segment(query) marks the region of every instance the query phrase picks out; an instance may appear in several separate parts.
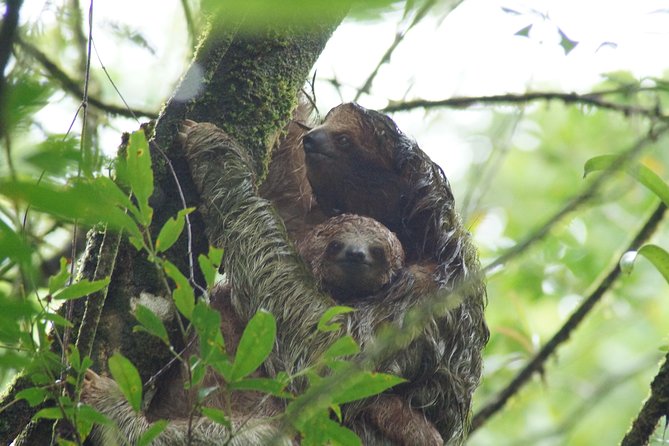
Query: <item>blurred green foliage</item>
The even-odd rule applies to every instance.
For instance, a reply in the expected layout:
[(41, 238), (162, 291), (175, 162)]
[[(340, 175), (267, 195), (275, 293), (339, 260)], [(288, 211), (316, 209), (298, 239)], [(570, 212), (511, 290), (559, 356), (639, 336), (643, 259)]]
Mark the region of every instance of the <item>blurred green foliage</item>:
[[(475, 445), (560, 445), (617, 444), (627, 430), (649, 392), (649, 383), (667, 346), (666, 317), (669, 310), (668, 285), (648, 261), (637, 260), (634, 272), (621, 277), (571, 337), (547, 363), (541, 376), (537, 374), (529, 385), (517, 394), (504, 409), (472, 436), (469, 443)], [(484, 354), (486, 361), (483, 383), (476, 396), (476, 407), (480, 407), (511, 380), (528, 359), (563, 325), (569, 315), (583, 300), (603, 273), (619, 260), (626, 245), (659, 200), (653, 193), (623, 173), (611, 172), (597, 195), (554, 227), (551, 233), (489, 278), (487, 319), (493, 334)], [(553, 103), (527, 114), (523, 119), (534, 123), (538, 145), (531, 150), (512, 149), (481, 206), (504, 216), (503, 238), (518, 242), (541, 225), (570, 198), (582, 192), (594, 178), (583, 178), (584, 162), (595, 156), (628, 150), (645, 133), (639, 122), (615, 112), (569, 107)], [(664, 178), (669, 159), (663, 147), (669, 142), (667, 135), (663, 134), (641, 152), (640, 161)], [(484, 264), (502, 254), (503, 249), (480, 246)], [(667, 246), (667, 232), (663, 224), (655, 239), (662, 246)]]

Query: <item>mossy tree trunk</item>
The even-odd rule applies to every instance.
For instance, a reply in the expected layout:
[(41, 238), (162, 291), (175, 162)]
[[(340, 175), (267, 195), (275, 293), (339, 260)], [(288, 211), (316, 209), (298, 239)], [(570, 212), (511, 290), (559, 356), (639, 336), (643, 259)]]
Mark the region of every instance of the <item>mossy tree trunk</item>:
[[(189, 206), (196, 206), (198, 199), (177, 139), (177, 124), (184, 119), (212, 122), (222, 128), (252, 152), (257, 171), (261, 177), (266, 171), (271, 146), (290, 117), (298, 92), (303, 86), (310, 70), (343, 15), (336, 19), (325, 17), (323, 23), (310, 23), (308, 27), (290, 27), (270, 26), (252, 33), (245, 31), (242, 23), (226, 24), (216, 21), (199, 46), (194, 60), (172, 98), (168, 102), (156, 123), (151, 149), (155, 188), (151, 201), (154, 212), (152, 231), (155, 236), (165, 221), (183, 208), (181, 192)], [(92, 279), (113, 268), (110, 286), (106, 293), (89, 297), (87, 302), (75, 302), (72, 318), (78, 331), (85, 312), (96, 306), (102, 309), (99, 322), (83, 326), (79, 339), (94, 340), (91, 355), (97, 369), (106, 370), (108, 357), (119, 351), (136, 365), (144, 380), (154, 375), (169, 361), (171, 355), (159, 341), (143, 333), (133, 333), (132, 328), (136, 323), (131, 313), (131, 299), (143, 293), (158, 296), (166, 294), (154, 266), (126, 240), (121, 239), (120, 244), (111, 236), (98, 233), (91, 236), (82, 265), (81, 277)], [(52, 423), (27, 423), (34, 411), (21, 402), (3, 414), (12, 422), (0, 427), (0, 442), (7, 444), (23, 428), (16, 445), (50, 444)], [(190, 273), (188, 258), (189, 249), (185, 230), (180, 240), (165, 255), (188, 277)], [(208, 247), (201, 220), (197, 214), (192, 214), (192, 257), (197, 265), (197, 255), (207, 251)], [(182, 341), (175, 323), (171, 333), (176, 346)], [(25, 379), (19, 379), (9, 397), (28, 384)], [(178, 186), (170, 167), (170, 163), (178, 179)]]

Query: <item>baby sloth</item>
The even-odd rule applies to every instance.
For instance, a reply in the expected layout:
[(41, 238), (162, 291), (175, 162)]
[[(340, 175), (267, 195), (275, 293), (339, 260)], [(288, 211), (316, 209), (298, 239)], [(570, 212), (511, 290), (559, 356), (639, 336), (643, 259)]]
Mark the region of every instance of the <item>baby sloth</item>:
[[(397, 236), (383, 225), (372, 218), (351, 214), (343, 214), (331, 218), (311, 230), (298, 244), (298, 252), (308, 264), (323, 290), (329, 293), (337, 303), (352, 304), (374, 297), (382, 300), (388, 289), (405, 269), (403, 248)], [(370, 401), (358, 416), (375, 426), (382, 435), (396, 445), (439, 445), (444, 444), (441, 435), (422, 413), (412, 408), (407, 400), (392, 394), (383, 394)], [(414, 267), (411, 271), (416, 280), (421, 280)], [(358, 431), (355, 421), (353, 429)]]
[(298, 243), (298, 251), (308, 264), (324, 291), (328, 292), (337, 302), (350, 302), (374, 295), (381, 291), (389, 284), (404, 265), (404, 249), (394, 233), (374, 219), (352, 214), (343, 214), (333, 217), (317, 226)]

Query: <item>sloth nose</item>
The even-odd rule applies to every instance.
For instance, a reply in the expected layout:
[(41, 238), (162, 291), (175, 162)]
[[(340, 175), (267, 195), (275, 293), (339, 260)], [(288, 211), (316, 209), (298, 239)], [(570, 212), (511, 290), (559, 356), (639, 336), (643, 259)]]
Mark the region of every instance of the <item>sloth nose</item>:
[(352, 247), (348, 249), (347, 249), (345, 253), (346, 259), (349, 261), (362, 263), (365, 260), (366, 256), (365, 252), (362, 248), (358, 247)]
[(318, 148), (323, 146), (327, 144), (328, 140), (327, 132), (322, 129), (314, 129), (307, 133), (303, 138), (303, 144), (305, 152), (314, 152), (318, 151)]

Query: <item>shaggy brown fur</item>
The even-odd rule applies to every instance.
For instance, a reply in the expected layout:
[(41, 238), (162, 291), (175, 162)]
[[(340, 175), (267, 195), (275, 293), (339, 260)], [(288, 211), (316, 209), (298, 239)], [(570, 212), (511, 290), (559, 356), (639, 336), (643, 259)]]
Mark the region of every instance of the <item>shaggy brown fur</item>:
[(484, 319), (485, 289), (475, 248), (456, 211), (450, 186), (441, 169), (410, 139), (405, 136), (391, 119), (377, 112), (350, 103), (338, 106), (329, 112), (323, 123), (305, 135), (303, 142), (306, 155), (307, 175), (321, 211), (327, 215), (345, 212), (366, 215), (376, 219), (395, 232), (402, 243), (412, 273), (387, 293), (382, 302), (365, 301), (359, 306), (358, 319), (367, 323), (351, 326), (361, 340), (373, 336), (374, 328), (387, 319), (400, 322), (407, 309), (436, 288), (443, 296), (454, 291), (463, 299), (457, 307), (433, 319), (416, 341), (393, 360), (389, 367), (410, 381), (396, 392), (421, 410), (437, 427), (446, 442), (456, 444), (464, 442), (471, 408), (471, 397), (479, 381), (481, 372), (481, 351), (489, 336)]
[[(433, 423), (447, 444), (461, 444), (465, 439), (473, 392), (480, 378), (482, 349), (489, 336), (483, 317), (485, 291), (475, 249), (454, 208), (453, 196), (443, 172), (385, 116), (352, 104), (343, 104), (330, 112), (323, 123), (304, 138), (308, 178), (320, 207), (306, 206), (306, 227), (314, 225), (314, 208), (332, 216), (344, 212), (366, 215), (375, 218), (398, 234), (409, 263), (385, 291), (350, 304), (358, 310), (346, 317), (345, 328), (365, 348), (371, 343), (378, 328), (389, 324), (398, 329), (404, 326), (407, 312), (432, 300), (430, 294), (435, 288), (442, 303), (452, 291), (458, 294), (457, 305), (434, 314), (410, 345), (378, 364), (377, 370), (395, 373), (409, 380), (390, 395), (344, 408), (345, 421), (370, 445), (397, 444), (398, 440), (380, 430), (368, 408), (388, 397), (410, 404), (417, 416)], [(320, 290), (318, 284), (287, 240), (286, 228), (271, 204), (259, 196), (251, 163), (246, 152), (222, 131), (211, 124), (196, 124), (187, 129), (186, 144), (192, 175), (203, 200), (202, 210), (210, 242), (226, 249), (225, 270), (233, 287), (232, 302), (235, 314), (245, 323), (261, 308), (273, 313), (277, 321), (277, 346), (265, 363), (266, 372), (272, 376), (283, 369), (291, 375), (316, 359), (340, 334), (318, 332), (316, 326), (323, 312), (336, 302)], [(292, 211), (276, 201), (282, 216)], [(377, 418), (400, 420), (377, 411)], [(415, 433), (413, 444), (421, 444), (421, 438)], [(294, 231), (291, 235), (309, 232), (303, 228)], [(391, 403), (381, 403), (381, 408), (393, 407)], [(302, 390), (298, 381), (295, 391)]]
[[(406, 312), (430, 299), (424, 292), (437, 288), (443, 306), (447, 295), (455, 291), (458, 304), (443, 313), (436, 313), (411, 345), (379, 365), (379, 369), (399, 374), (409, 381), (395, 392), (433, 422), (447, 443), (458, 444), (464, 441), (471, 409), (471, 398), (480, 378), (482, 349), (489, 337), (483, 316), (485, 289), (475, 249), (455, 210), (453, 195), (442, 171), (388, 117), (353, 104), (343, 104), (330, 111), (323, 123), (304, 137), (307, 173), (320, 209), (327, 215), (345, 212), (366, 215), (375, 218), (395, 232), (402, 243), (410, 266), (384, 295), (354, 303), (358, 310), (348, 318), (347, 330), (364, 346), (373, 339), (377, 328), (388, 323), (402, 326)], [(283, 248), (281, 225), (255, 192), (253, 174), (245, 152), (219, 130), (207, 124), (199, 124), (191, 130), (187, 141), (193, 176), (201, 191), (210, 240), (226, 247), (226, 268), (236, 291), (233, 300), (235, 311), (246, 321), (260, 308), (268, 309), (277, 317), (278, 335), (277, 349), (265, 364), (270, 375), (279, 370), (295, 371), (315, 357), (332, 341), (331, 335), (313, 332), (318, 318), (332, 302), (329, 297), (315, 292), (313, 283), (295, 263), (290, 249)], [(344, 415), (369, 444), (383, 444), (384, 440), (373, 427), (356, 421), (355, 405)], [(310, 151), (322, 157), (320, 167), (315, 164)], [(335, 150), (333, 140), (343, 134), (349, 139), (339, 139)], [(311, 138), (320, 131), (321, 137)], [(223, 169), (228, 173), (221, 179)]]
[[(248, 406), (246, 413), (235, 412), (228, 414), (232, 425), (232, 430), (223, 425), (214, 423), (204, 417), (195, 417), (189, 426), (188, 414), (172, 419), (165, 429), (150, 445), (154, 446), (182, 446), (188, 444), (200, 446), (217, 446), (224, 444), (235, 446), (274, 444), (289, 446), (294, 444), (291, 439), (282, 436), (269, 417), (274, 414), (267, 407), (274, 408), (272, 403), (259, 405), (259, 398), (255, 398), (253, 402), (254, 406)], [(101, 426), (94, 428), (92, 436), (93, 444), (103, 446), (126, 445), (134, 445), (151, 426), (153, 419), (142, 413), (135, 412), (122, 394), (116, 382), (108, 377), (100, 376), (88, 369), (84, 379), (81, 400), (90, 405), (115, 422), (116, 426)], [(195, 395), (181, 391), (183, 398), (174, 402), (181, 407), (171, 407), (175, 411), (191, 408)], [(203, 383), (204, 387), (218, 384), (209, 378)]]

